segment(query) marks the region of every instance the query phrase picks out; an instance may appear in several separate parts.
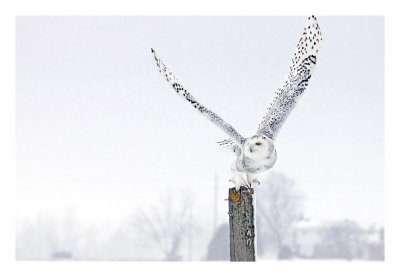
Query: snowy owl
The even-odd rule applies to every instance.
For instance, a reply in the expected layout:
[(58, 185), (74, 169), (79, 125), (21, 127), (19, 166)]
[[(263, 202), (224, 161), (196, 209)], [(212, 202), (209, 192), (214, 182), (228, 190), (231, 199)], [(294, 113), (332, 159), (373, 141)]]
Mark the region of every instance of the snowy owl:
[[(156, 53), (153, 49), (151, 49), (160, 73), (177, 94), (187, 101), (198, 111), (212, 122), (223, 130), (230, 138), (217, 143), (231, 150), (235, 154), (236, 160), (231, 164), (232, 177), (229, 181), (234, 183), (236, 189), (239, 190), (241, 186), (250, 187), (255, 184), (259, 184), (257, 178), (257, 174), (261, 173), (273, 167), (277, 158), (277, 154), (274, 145), (274, 141), (282, 125), (292, 110), (307, 87), (317, 61), (318, 54), (322, 41), (321, 33), (315, 16), (308, 17), (308, 19), (292, 60), (290, 65), (289, 72), (285, 77), (282, 83), (276, 91), (273, 99), (254, 136), (246, 138), (237, 132), (234, 128), (215, 113), (199, 103), (170, 71)], [(246, 180), (243, 178), (246, 174)]]

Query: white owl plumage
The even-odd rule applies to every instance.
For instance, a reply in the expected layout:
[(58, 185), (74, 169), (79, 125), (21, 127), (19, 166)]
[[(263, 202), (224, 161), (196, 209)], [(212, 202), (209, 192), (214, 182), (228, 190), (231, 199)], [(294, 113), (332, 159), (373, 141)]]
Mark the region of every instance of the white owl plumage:
[[(254, 136), (246, 138), (239, 134), (233, 127), (212, 111), (207, 108), (196, 100), (166, 66), (153, 49), (151, 49), (157, 64), (160, 73), (177, 94), (182, 97), (187, 101), (198, 111), (225, 132), (229, 137), (228, 139), (218, 142), (218, 144), (231, 149), (236, 156), (236, 160), (232, 163), (231, 170), (234, 176), (229, 180), (235, 184), (236, 190), (243, 186), (250, 186), (254, 184), (260, 184), (255, 175), (270, 169), (275, 164), (277, 157), (276, 151), (274, 145), (274, 141), (278, 133), (284, 122), (292, 110), (307, 87), (316, 64), (322, 42), (322, 38), (318, 23), (315, 16), (310, 16), (308, 20), (296, 49), (295, 53), (290, 65), (289, 72), (285, 77), (282, 83), (278, 88), (273, 99)], [(246, 173), (246, 181), (242, 176)]]

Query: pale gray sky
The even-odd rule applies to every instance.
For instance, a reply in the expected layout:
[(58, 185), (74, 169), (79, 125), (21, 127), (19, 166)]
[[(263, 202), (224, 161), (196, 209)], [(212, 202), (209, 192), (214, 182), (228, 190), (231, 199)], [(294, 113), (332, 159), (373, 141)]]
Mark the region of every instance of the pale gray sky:
[[(210, 217), (213, 205), (214, 174), (219, 175), (220, 222), (227, 220), (225, 202), (233, 155), (217, 146), (215, 142), (226, 137), (221, 131), (198, 114), (169, 88), (156, 69), (150, 48), (154, 48), (170, 68), (199, 101), (220, 115), (246, 137), (253, 135), (277, 87), (288, 70), (290, 60), (308, 16), (275, 17), (17, 17), (16, 30), (17, 148), (17, 211), (20, 219), (45, 213), (61, 215), (72, 208), (82, 221), (99, 223), (122, 219), (140, 204), (153, 203), (152, 192), (169, 188), (209, 194)], [(364, 224), (384, 225), (384, 17), (335, 17), (319, 16), (319, 21), (324, 43), (310, 86), (284, 125), (276, 141), (278, 159), (273, 169), (294, 180), (306, 198), (306, 216), (315, 220), (350, 218)]]

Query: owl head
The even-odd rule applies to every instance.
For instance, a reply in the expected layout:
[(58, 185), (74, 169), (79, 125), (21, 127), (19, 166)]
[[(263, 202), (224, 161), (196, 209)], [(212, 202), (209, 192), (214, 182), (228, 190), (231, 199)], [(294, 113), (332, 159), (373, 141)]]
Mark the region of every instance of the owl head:
[(264, 135), (257, 135), (250, 138), (248, 138), (244, 144), (244, 151), (246, 156), (253, 159), (276, 159), (276, 152), (272, 139)]

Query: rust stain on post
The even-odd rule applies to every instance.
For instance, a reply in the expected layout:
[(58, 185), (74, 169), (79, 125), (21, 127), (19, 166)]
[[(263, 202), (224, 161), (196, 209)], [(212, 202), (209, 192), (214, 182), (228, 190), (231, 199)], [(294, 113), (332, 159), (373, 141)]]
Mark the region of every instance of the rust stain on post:
[(240, 201), (240, 194), (235, 191), (233, 191), (231, 195), (232, 197), (231, 196), (232, 201), (236, 203), (236, 202)]

